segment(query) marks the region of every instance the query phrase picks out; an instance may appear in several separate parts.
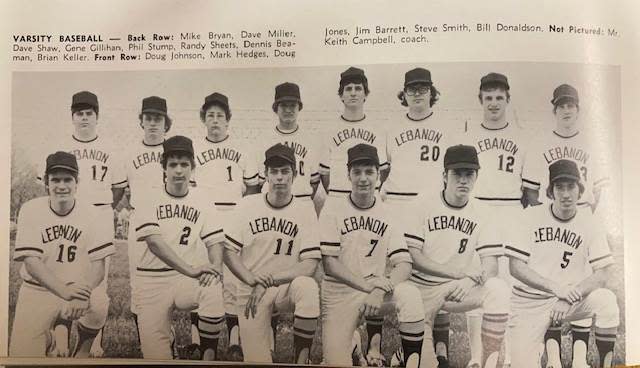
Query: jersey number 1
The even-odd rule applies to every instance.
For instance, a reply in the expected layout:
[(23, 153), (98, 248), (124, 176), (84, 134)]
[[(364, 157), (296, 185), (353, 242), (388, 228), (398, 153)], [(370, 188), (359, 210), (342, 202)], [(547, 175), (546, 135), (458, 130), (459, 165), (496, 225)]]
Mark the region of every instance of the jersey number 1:
[[(273, 254), (278, 255), (280, 254), (283, 240), (284, 239), (281, 238), (277, 239), (277, 245), (275, 253)], [(288, 245), (287, 252), (284, 254), (290, 256), (292, 252), (293, 244), (294, 243), (293, 239), (288, 242)]]
[(106, 175), (108, 168), (107, 166), (101, 166), (102, 173), (100, 175), (98, 166), (94, 165), (92, 166), (93, 180), (96, 181), (98, 180), (102, 182), (104, 179)]
[(69, 262), (73, 262), (75, 259), (77, 246), (73, 245), (71, 245), (67, 248), (66, 257), (64, 257), (64, 244), (60, 244), (59, 247), (59, 253), (58, 257), (56, 261), (60, 263)]

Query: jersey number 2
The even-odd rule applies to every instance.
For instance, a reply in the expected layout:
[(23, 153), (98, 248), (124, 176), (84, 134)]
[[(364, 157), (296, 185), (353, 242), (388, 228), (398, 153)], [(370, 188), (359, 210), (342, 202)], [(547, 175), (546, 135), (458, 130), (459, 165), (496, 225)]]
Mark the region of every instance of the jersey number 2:
[(440, 149), (439, 146), (432, 146), (431, 149), (431, 155), (429, 155), (429, 146), (425, 145), (424, 144), (421, 148), (420, 160), (423, 161), (437, 161), (439, 157), (440, 153)]
[(183, 232), (180, 238), (180, 240), (179, 244), (184, 246), (188, 245), (188, 239), (190, 235), (191, 231), (191, 228), (187, 226), (186, 225), (183, 229)]
[(67, 249), (66, 253), (66, 257), (64, 256), (65, 250), (64, 244), (60, 244), (59, 247), (59, 253), (58, 257), (56, 261), (60, 263), (69, 262), (73, 262), (75, 259), (77, 246), (73, 245), (70, 245)]
[(515, 160), (513, 156), (506, 156), (506, 161), (504, 155), (499, 155), (499, 170), (504, 171), (506, 171), (512, 173), (513, 171), (513, 167)]

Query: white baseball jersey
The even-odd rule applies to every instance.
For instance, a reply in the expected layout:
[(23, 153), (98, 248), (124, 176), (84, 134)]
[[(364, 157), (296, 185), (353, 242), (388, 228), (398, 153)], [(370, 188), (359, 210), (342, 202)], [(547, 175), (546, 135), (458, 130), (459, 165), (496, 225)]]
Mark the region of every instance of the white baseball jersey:
[[(209, 247), (224, 240), (222, 220), (213, 206), (207, 199), (207, 193), (199, 188), (190, 188), (188, 193), (182, 197), (173, 196), (162, 186), (148, 191), (138, 204), (136, 209), (135, 224), (136, 240), (141, 241), (151, 235), (161, 235), (163, 239), (181, 259), (193, 266), (210, 262), (197, 248), (204, 246)], [(155, 255), (143, 244), (145, 248), (138, 264), (137, 271), (138, 276), (162, 276), (175, 275), (176, 271), (169, 267)]]
[(406, 115), (399, 124), (393, 124), (388, 132), (386, 145), (388, 160), (392, 168), (388, 177), (383, 186), (388, 197), (396, 197), (400, 199), (404, 197), (412, 197), (422, 192), (433, 192), (438, 189), (442, 189), (441, 179), (444, 168), (443, 163), (444, 155), (448, 147), (461, 143), (464, 132), (461, 122), (433, 113), (428, 117), (418, 121), (411, 119)]
[(338, 121), (330, 126), (326, 131), (327, 135), (324, 140), (324, 144), (320, 158), (319, 169), (319, 173), (322, 175), (330, 174), (330, 185), (329, 192), (338, 193), (351, 193), (351, 184), (348, 178), (347, 162), (348, 154), (348, 149), (358, 144), (363, 143), (371, 145), (376, 147), (381, 165), (379, 169), (384, 169), (388, 167), (386, 160), (386, 135), (383, 125), (368, 118), (355, 122), (351, 122), (340, 117)]
[[(27, 257), (39, 257), (44, 264), (57, 278), (66, 283), (71, 282), (86, 282), (86, 276), (89, 271), (91, 261), (102, 259), (113, 254), (115, 250), (112, 240), (112, 234), (103, 226), (94, 226), (98, 211), (91, 205), (83, 204), (77, 199), (72, 211), (65, 215), (59, 215), (50, 207), (49, 196), (29, 200), (21, 207), (18, 219), (18, 228), (13, 259), (19, 261)], [(20, 274), (24, 281), (35, 286), (41, 286), (27, 271), (23, 264)]]
[[(594, 204), (594, 189), (606, 185), (609, 181), (608, 175), (603, 168), (597, 152), (592, 141), (582, 131), (568, 137), (561, 136), (555, 130), (541, 135), (536, 141), (529, 153), (527, 161), (524, 167), (524, 176), (535, 178), (537, 182), (543, 184), (533, 188), (545, 192), (549, 177), (549, 166), (556, 161), (563, 159), (571, 160), (576, 163), (581, 175), (581, 181), (585, 187), (585, 191), (580, 199), (580, 202)], [(542, 199), (547, 197), (544, 193), (539, 197)]]
[[(118, 153), (121, 148), (113, 142), (100, 136), (86, 142), (71, 136), (58, 143), (47, 155), (59, 150), (68, 152), (75, 155), (79, 169), (79, 184), (76, 198), (84, 203), (93, 204), (111, 204), (113, 199), (111, 188), (126, 188), (126, 179), (123, 165)], [(43, 177), (45, 171), (46, 155), (38, 163), (38, 178), (44, 182)]]
[(498, 129), (490, 129), (481, 124), (469, 124), (467, 131), (467, 141), (476, 147), (481, 168), (474, 190), (476, 198), (492, 200), (519, 200), (522, 196), (521, 186), (540, 185), (534, 179), (523, 177), (522, 169), (526, 158), (527, 146), (526, 142), (528, 138), (525, 131), (512, 123), (508, 123), (505, 127)]
[(233, 206), (243, 197), (244, 185), (253, 186), (259, 183), (258, 173), (255, 165), (256, 161), (254, 151), (248, 147), (247, 142), (228, 136), (225, 140), (216, 143), (205, 138), (194, 144), (196, 166), (195, 181), (198, 185), (208, 189), (214, 203), (219, 206), (226, 205)]
[[(336, 256), (342, 264), (354, 274), (365, 279), (384, 276), (387, 258), (394, 265), (403, 262), (412, 262), (411, 258), (389, 205), (376, 197), (373, 207), (367, 208), (359, 208), (352, 201), (349, 195), (345, 197), (328, 197), (320, 217), (320, 248), (323, 256)], [(331, 276), (325, 274), (325, 280), (341, 282)]]
[[(463, 207), (457, 207), (447, 203), (442, 192), (437, 195), (426, 196), (419, 199), (411, 213), (407, 214), (407, 226), (404, 236), (407, 246), (416, 248), (424, 255), (433, 261), (442, 264), (448, 264), (455, 268), (464, 269), (473, 267), (474, 257), (499, 256), (503, 254), (502, 243), (490, 238), (490, 231), (486, 231), (485, 221), (489, 214), (482, 211), (487, 207), (479, 205), (476, 199), (471, 198)], [(435, 286), (452, 280), (450, 279), (426, 274), (414, 269), (410, 279), (419, 284), (429, 286)]]
[(126, 156), (125, 166), (127, 182), (130, 188), (131, 194), (130, 204), (135, 208), (137, 199), (142, 196), (145, 191), (150, 189), (154, 186), (161, 186), (163, 183), (163, 172), (161, 163), (161, 159), (163, 151), (162, 143), (155, 145), (149, 145), (142, 141), (130, 148)]
[[(306, 259), (317, 259), (321, 257), (318, 239), (316, 233), (317, 217), (312, 207), (294, 197), (290, 203), (282, 207), (274, 207), (268, 202), (266, 193), (244, 197), (233, 211), (234, 220), (226, 235), (226, 247), (239, 253), (243, 263), (252, 273), (263, 272), (276, 272), (292, 268), (297, 263)], [(253, 288), (239, 281), (236, 297), (243, 297), (251, 294)]]
[[(293, 183), (292, 192), (296, 197), (303, 197), (310, 196), (313, 192), (311, 185), (313, 183), (319, 183), (320, 179), (318, 171), (318, 165), (320, 150), (319, 146), (318, 132), (307, 127), (299, 125), (297, 130), (287, 133), (280, 131), (277, 126), (260, 135), (256, 145), (260, 148), (256, 151), (257, 165), (261, 183), (265, 181), (264, 163), (266, 150), (275, 144), (280, 143), (294, 150), (295, 155), (297, 176)], [(263, 188), (263, 192), (267, 191), (267, 184)]]
[[(593, 270), (607, 266), (614, 262), (602, 224), (598, 222), (589, 209), (578, 208), (576, 215), (568, 220), (559, 219), (552, 213), (552, 205), (542, 205), (525, 209), (518, 233), (519, 237), (511, 244), (505, 246), (505, 255), (525, 261), (530, 268), (545, 278), (576, 286)], [(514, 294), (532, 299), (545, 299), (553, 296), (517, 281), (513, 289)]]

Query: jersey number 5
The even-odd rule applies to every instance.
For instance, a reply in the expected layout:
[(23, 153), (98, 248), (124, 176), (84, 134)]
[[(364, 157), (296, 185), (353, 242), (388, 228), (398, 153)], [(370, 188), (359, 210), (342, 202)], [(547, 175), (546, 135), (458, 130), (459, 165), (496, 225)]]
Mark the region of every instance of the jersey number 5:
[(563, 255), (563, 260), (561, 264), (560, 263), (561, 268), (565, 269), (569, 265), (570, 261), (569, 257), (573, 255), (573, 252), (565, 251)]
[(69, 262), (73, 262), (75, 259), (77, 246), (73, 245), (70, 245), (67, 249), (66, 253), (66, 257), (64, 256), (65, 250), (64, 244), (60, 244), (59, 247), (59, 253), (58, 257), (56, 261), (60, 263)]

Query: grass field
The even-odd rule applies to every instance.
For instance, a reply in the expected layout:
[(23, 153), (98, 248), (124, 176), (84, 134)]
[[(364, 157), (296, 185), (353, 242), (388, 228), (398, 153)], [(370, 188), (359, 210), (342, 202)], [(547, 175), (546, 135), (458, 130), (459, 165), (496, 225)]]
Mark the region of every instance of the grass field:
[[(127, 260), (126, 242), (117, 242), (117, 252), (112, 260), (109, 275), (108, 293), (111, 300), (108, 317), (105, 327), (103, 344), (105, 351), (105, 357), (132, 358), (142, 358), (141, 352), (137, 341), (135, 327), (129, 310), (130, 294)], [(466, 332), (466, 320), (464, 315), (454, 314), (451, 318), (451, 346), (450, 359), (451, 367), (464, 367), (470, 356), (468, 349), (468, 338)], [(291, 313), (281, 316), (281, 321), (278, 327), (276, 351), (274, 357), (274, 362), (292, 362), (293, 347), (292, 320)], [(400, 345), (395, 317), (387, 316), (383, 330), (383, 353), (388, 359)], [(10, 278), (9, 321), (11, 328), (13, 319), (18, 290), (21, 283), (18, 273), (19, 263), (11, 262)], [(190, 342), (189, 322), (187, 313), (174, 313), (173, 317), (177, 335), (177, 344), (184, 345)], [(623, 364), (625, 347), (624, 340), (624, 319), (623, 320), (616, 348), (614, 364)], [(621, 313), (624, 318), (624, 306), (622, 272), (619, 272), (620, 277), (611, 281), (610, 287), (616, 292), (621, 308)], [(311, 356), (312, 362), (316, 365), (322, 361), (320, 339), (321, 331), (317, 331)], [(622, 264), (621, 245), (612, 244), (617, 256), (618, 264)], [(567, 351), (570, 346), (569, 336), (563, 334), (563, 350)], [(220, 340), (219, 353), (223, 353), (227, 345), (226, 335)], [(595, 362), (596, 357), (590, 352), (590, 360)], [(593, 342), (590, 347), (591, 352), (596, 348)], [(11, 252), (13, 252), (13, 241), (11, 241)], [(568, 367), (569, 361), (565, 361)]]

